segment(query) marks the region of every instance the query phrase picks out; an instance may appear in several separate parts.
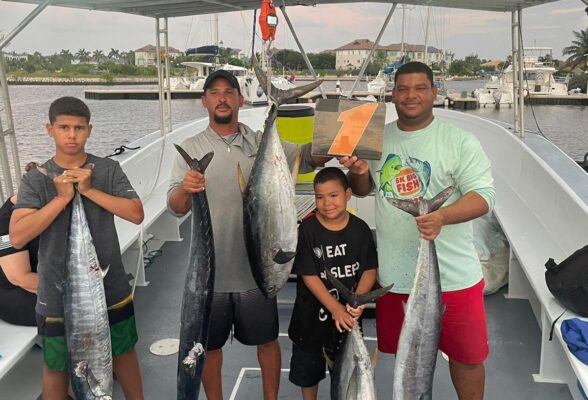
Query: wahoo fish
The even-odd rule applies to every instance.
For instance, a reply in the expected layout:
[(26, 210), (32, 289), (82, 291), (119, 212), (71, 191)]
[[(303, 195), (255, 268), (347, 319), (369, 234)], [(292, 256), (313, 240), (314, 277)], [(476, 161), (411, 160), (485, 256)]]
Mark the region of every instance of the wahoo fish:
[[(206, 192), (192, 193), (192, 219), (190, 252), (182, 302), (180, 337), (177, 378), (177, 400), (193, 400), (198, 398), (200, 388), (202, 372), (205, 360), (211, 309), (214, 288), (215, 266), (214, 246), (212, 225)], [(214, 154), (213, 152), (208, 153), (200, 160), (190, 157), (179, 145), (174, 146), (192, 170), (204, 173)]]
[[(432, 398), (433, 379), (437, 356), (442, 311), (440, 275), (435, 242), (421, 238), (413, 285), (405, 309), (405, 315), (399, 339), (394, 371), (393, 396), (394, 400), (426, 400)], [(425, 215), (438, 209), (453, 193), (456, 189), (452, 186), (445, 189), (430, 200), (425, 200), (420, 197), (414, 200), (406, 200), (386, 199), (394, 206), (414, 216)]]
[(67, 239), (66, 279), (64, 286), (64, 322), (72, 388), (78, 400), (111, 400), (113, 387), (113, 370), (109, 322), (103, 280), (108, 270), (101, 269), (88, 224), (81, 196), (76, 189), (73, 200), (69, 232)]
[[(299, 160), (295, 163), (294, 172), (290, 171), (275, 125), (278, 106), (290, 100), (301, 96), (319, 86), (323, 81), (318, 81), (307, 85), (285, 90), (280, 90), (271, 85), (270, 104), (256, 158), (248, 182), (246, 182), (239, 164), (237, 173), (243, 200), (244, 232), (245, 242), (252, 274), (258, 286), (267, 298), (273, 298), (287, 281), (293, 264), (297, 242), (297, 215), (295, 203), (295, 185), (293, 177), (297, 175)], [(267, 90), (268, 80), (253, 58), (255, 71), (261, 86)]]
[[(376, 400), (376, 391), (374, 377), (375, 354), (371, 358), (366, 346), (358, 322), (353, 325), (351, 332), (347, 332), (343, 346), (336, 358), (331, 373), (331, 400)], [(393, 284), (362, 295), (358, 295), (352, 292), (328, 271), (325, 271), (329, 280), (351, 307), (355, 308), (372, 301), (383, 295), (391, 289)]]

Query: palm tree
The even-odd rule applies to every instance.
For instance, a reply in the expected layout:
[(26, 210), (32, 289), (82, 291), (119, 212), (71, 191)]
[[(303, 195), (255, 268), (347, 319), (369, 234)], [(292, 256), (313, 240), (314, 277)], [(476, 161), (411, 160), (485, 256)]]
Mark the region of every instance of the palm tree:
[(121, 58), (121, 55), (119, 50), (117, 49), (111, 48), (110, 53), (109, 51), (108, 58), (111, 60), (117, 60)]
[(72, 60), (74, 57), (69, 50), (63, 48), (59, 54), (59, 55), (65, 62), (69, 64)]
[(95, 50), (92, 55), (92, 58), (95, 62), (100, 63), (101, 63), (105, 56), (103, 51), (101, 50)]
[(586, 70), (588, 66), (588, 29), (585, 30), (580, 30), (579, 32), (573, 31), (573, 33), (576, 38), (577, 39), (572, 41), (572, 45), (564, 48), (562, 51), (562, 55), (571, 55), (566, 61), (571, 67), (572, 69), (579, 65), (583, 70)]
[(81, 62), (87, 62), (90, 58), (90, 52), (83, 48), (81, 48), (76, 52), (75, 57)]

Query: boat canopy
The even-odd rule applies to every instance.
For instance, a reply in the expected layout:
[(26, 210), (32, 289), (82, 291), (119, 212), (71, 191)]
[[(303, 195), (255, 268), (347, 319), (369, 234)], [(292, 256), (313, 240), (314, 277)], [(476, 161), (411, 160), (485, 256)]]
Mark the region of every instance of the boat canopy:
[[(226, 12), (251, 10), (259, 8), (260, 0), (126, 0), (52, 0), (50, 5), (90, 10), (118, 12), (153, 17), (173, 17), (219, 13)], [(561, 0), (430, 0), (426, 2), (422, 0), (407, 0), (395, 1), (389, 0), (387, 1), (372, 1), (376, 3), (393, 3), (439, 7), (504, 12), (510, 12), (520, 9), (558, 1)], [(353, 3), (365, 3), (365, 0), (284, 0), (285, 6), (292, 6), (301, 5), (312, 6), (326, 4)], [(2, 0), (22, 3), (35, 4), (43, 4), (48, 0)], [(277, 0), (276, 5), (281, 6), (283, 1)]]

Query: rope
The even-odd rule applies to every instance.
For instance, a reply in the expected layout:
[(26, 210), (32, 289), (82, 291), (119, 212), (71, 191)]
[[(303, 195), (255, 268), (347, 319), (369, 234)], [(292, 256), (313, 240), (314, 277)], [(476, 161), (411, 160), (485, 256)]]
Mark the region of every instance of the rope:
[(121, 154), (126, 150), (136, 150), (140, 148), (140, 146), (136, 147), (130, 147), (123, 145), (122, 145), (119, 147), (114, 149), (114, 153), (107, 156), (105, 157), (111, 157), (116, 156)]

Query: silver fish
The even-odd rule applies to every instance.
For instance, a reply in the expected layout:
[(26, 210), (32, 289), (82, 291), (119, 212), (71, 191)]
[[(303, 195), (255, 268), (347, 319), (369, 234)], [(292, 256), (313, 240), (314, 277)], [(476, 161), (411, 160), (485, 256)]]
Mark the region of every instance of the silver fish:
[[(370, 356), (358, 323), (354, 323), (351, 331), (346, 334), (343, 346), (336, 358), (331, 373), (331, 400), (376, 400), (376, 390), (374, 380), (374, 371), (373, 366), (375, 362)], [(327, 270), (325, 271), (329, 280), (351, 307), (355, 308), (372, 301), (389, 291), (393, 285), (387, 286), (362, 295), (357, 295), (348, 289)]]
[[(295, 202), (295, 185), (292, 175), (297, 175), (297, 166), (293, 167), (295, 172), (291, 174), (275, 125), (278, 106), (291, 99), (299, 97), (320, 85), (322, 80), (307, 85), (286, 90), (280, 90), (271, 85), (271, 92), (269, 96), (272, 102), (265, 122), (264, 129), (250, 177), (246, 184), (240, 166), (237, 173), (243, 198), (244, 226), (244, 235), (248, 257), (253, 276), (258, 286), (267, 298), (274, 297), (287, 281), (292, 267), (297, 243), (297, 218)], [(255, 71), (262, 87), (267, 89), (267, 78), (254, 61)]]
[[(182, 304), (179, 354), (178, 359), (177, 400), (193, 400), (198, 398), (200, 388), (202, 371), (206, 355), (205, 350), (207, 346), (209, 324), (214, 287), (215, 269), (215, 260), (213, 234), (211, 218), (205, 191), (192, 194), (192, 224), (190, 254), (187, 271)], [(204, 173), (213, 156), (212, 152), (205, 155), (201, 160), (193, 159), (179, 146), (174, 145), (191, 169)]]
[[(405, 308), (405, 315), (399, 339), (394, 371), (393, 398), (397, 400), (426, 400), (432, 398), (433, 379), (436, 363), (442, 310), (441, 303), (441, 290), (440, 275), (435, 242), (421, 238), (417, 260), (415, 275), (409, 298)], [(430, 201), (419, 198), (414, 201), (406, 201), (387, 198), (389, 202), (396, 207), (414, 216), (424, 215), (438, 209), (455, 191), (455, 187), (447, 187)]]
[(105, 400), (112, 400), (113, 372), (109, 322), (103, 281), (108, 269), (103, 271), (100, 266), (84, 210), (81, 195), (76, 191), (73, 201), (67, 248), (67, 275), (64, 287), (64, 320), (72, 386), (77, 399), (82, 400), (98, 399)]

